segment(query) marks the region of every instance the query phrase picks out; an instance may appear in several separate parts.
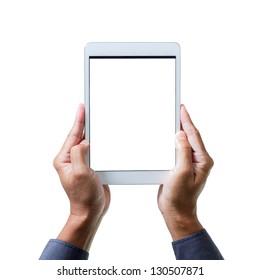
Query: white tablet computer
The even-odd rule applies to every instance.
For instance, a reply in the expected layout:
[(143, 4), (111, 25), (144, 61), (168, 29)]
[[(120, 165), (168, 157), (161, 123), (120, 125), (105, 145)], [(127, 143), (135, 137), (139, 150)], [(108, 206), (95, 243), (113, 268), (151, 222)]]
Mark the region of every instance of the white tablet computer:
[(180, 119), (179, 115), (180, 101), (180, 46), (176, 43), (88, 43), (85, 48), (85, 75), (86, 137), (90, 143), (88, 158), (89, 165), (99, 176), (102, 184), (163, 184), (168, 176), (170, 171), (175, 166), (175, 132), (180, 129)]

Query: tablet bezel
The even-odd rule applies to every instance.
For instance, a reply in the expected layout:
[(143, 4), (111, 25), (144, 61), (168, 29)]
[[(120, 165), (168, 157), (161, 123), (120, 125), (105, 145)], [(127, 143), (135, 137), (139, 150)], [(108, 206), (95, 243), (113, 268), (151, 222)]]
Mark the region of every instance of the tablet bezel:
[[(84, 53), (84, 66), (85, 104), (86, 108), (85, 113), (85, 136), (88, 141), (90, 138), (90, 84), (89, 78), (90, 72), (90, 57), (158, 57), (175, 56), (175, 132), (180, 130), (180, 47), (178, 43), (169, 42), (159, 43), (151, 43), (147, 42), (143, 43), (138, 43), (130, 42), (132, 43), (121, 42), (113, 43), (111, 42), (107, 43), (100, 42), (96, 43), (88, 43), (85, 48)], [(140, 185), (147, 184), (151, 185), (156, 184), (163, 184), (169, 175), (170, 170), (126, 170), (120, 171), (116, 170), (114, 171), (108, 170), (110, 171), (96, 171), (102, 184), (119, 185), (130, 185), (135, 184)], [(90, 150), (87, 157), (88, 162), (90, 165), (91, 142), (90, 144)]]

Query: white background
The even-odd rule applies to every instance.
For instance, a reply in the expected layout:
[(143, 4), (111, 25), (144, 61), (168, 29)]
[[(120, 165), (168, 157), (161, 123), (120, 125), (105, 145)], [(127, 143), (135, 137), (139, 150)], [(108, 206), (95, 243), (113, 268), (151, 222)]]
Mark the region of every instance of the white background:
[[(215, 161), (215, 165), (198, 203), (198, 213), (201, 221), (210, 234), (228, 262), (243, 264), (248, 268), (248, 277), (256, 271), (253, 266), (259, 258), (259, 171), (260, 142), (259, 123), (260, 85), (259, 81), (260, 49), (259, 30), (260, 22), (258, 1), (205, 1), (169, 1), (163, 0), (151, 1), (65, 1), (10, 1), (0, 1), (0, 76), (1, 168), (1, 247), (0, 254), (7, 265), (11, 259), (12, 270), (20, 272), (13, 266), (26, 259), (30, 262), (38, 257), (49, 238), (55, 238), (65, 222), (69, 209), (68, 201), (60, 185), (59, 180), (52, 166), (52, 160), (60, 148), (72, 124), (78, 103), (83, 101), (83, 48), (88, 41), (175, 41), (180, 43), (182, 51), (182, 99), (201, 133), (207, 148)], [(112, 187), (112, 203), (109, 211), (102, 223), (91, 248), (90, 257), (93, 263), (110, 261), (115, 264), (120, 262), (155, 263), (174, 262), (170, 238), (156, 204), (157, 186)], [(243, 265), (239, 265), (237, 271), (231, 269), (234, 265), (227, 272), (238, 274)]]
[(174, 166), (175, 158), (174, 138), (175, 132), (175, 59), (160, 59), (156, 58), (150, 59), (113, 59), (90, 59), (90, 138), (90, 167), (97, 171), (104, 170), (169, 170)]

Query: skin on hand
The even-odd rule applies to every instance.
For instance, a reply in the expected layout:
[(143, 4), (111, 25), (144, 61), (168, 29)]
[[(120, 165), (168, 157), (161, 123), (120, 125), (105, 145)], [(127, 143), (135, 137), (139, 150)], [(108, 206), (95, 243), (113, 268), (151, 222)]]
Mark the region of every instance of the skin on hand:
[(181, 109), (181, 123), (183, 131), (176, 132), (176, 165), (166, 183), (160, 186), (158, 194), (158, 205), (173, 239), (176, 240), (183, 238), (202, 229), (204, 229), (197, 218), (196, 209), (197, 200), (204, 187), (208, 176), (213, 165), (213, 161), (206, 150), (199, 132), (194, 125), (185, 107), (182, 104)]
[(60, 180), (65, 191), (68, 196), (70, 203), (70, 214), (67, 222), (60, 234), (59, 233), (58, 239), (65, 241), (88, 251), (90, 247), (93, 238), (100, 223), (110, 204), (110, 191), (108, 185), (101, 185), (95, 172), (88, 166), (86, 158), (89, 149), (89, 145), (88, 141), (84, 139), (85, 109), (84, 105), (80, 103), (76, 116), (74, 124), (60, 151), (53, 161), (54, 166), (58, 173)]

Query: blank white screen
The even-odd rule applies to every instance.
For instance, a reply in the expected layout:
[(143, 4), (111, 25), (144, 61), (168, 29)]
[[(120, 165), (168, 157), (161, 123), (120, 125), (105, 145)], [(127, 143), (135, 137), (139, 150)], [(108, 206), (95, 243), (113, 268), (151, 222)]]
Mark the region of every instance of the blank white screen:
[(97, 171), (106, 170), (169, 170), (174, 166), (175, 158), (175, 148), (174, 144), (175, 126), (175, 58), (90, 58), (90, 167)]

